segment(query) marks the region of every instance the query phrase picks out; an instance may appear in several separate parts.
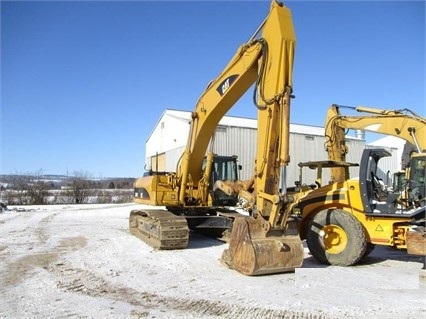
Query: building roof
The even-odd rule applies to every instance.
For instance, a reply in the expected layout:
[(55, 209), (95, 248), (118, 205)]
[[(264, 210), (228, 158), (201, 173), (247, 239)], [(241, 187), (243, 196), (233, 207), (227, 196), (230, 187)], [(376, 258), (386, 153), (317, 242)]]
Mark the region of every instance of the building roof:
[[(225, 116), (220, 120), (219, 125), (224, 126), (239, 127), (257, 129), (257, 119), (239, 117), (231, 116)], [(295, 133), (313, 135), (324, 136), (324, 129), (323, 127), (308, 125), (296, 124), (290, 123), (290, 132)], [(166, 115), (189, 122), (191, 119), (191, 112), (187, 111), (176, 110), (170, 109), (166, 109), (163, 113), (159, 121)]]
[[(225, 116), (219, 122), (219, 126), (238, 127), (256, 129), (257, 127), (257, 120), (252, 118), (247, 118), (231, 116)], [(300, 124), (290, 123), (290, 132), (296, 134), (303, 134), (317, 136), (325, 136), (324, 127), (318, 126)], [(159, 119), (156, 124), (152, 129), (147, 139), (148, 140), (152, 134), (154, 130), (165, 116), (172, 117), (176, 119), (184, 121), (188, 123), (191, 121), (191, 113), (193, 112), (180, 110), (170, 109), (165, 109), (163, 113)], [(356, 137), (350, 136), (346, 136), (347, 139), (363, 139)]]
[(406, 142), (406, 141), (398, 137), (387, 135), (377, 140), (370, 142), (369, 145), (374, 146), (380, 146), (396, 148), (403, 148)]

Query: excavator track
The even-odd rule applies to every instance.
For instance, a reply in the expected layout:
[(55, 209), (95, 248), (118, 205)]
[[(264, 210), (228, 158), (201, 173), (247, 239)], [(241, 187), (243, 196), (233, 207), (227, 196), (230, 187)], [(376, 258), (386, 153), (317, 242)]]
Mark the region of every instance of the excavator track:
[(162, 210), (131, 210), (129, 218), (129, 229), (131, 234), (142, 240), (142, 241), (156, 249), (165, 250), (183, 249), (188, 246), (189, 230), (185, 217), (176, 215), (168, 211)]

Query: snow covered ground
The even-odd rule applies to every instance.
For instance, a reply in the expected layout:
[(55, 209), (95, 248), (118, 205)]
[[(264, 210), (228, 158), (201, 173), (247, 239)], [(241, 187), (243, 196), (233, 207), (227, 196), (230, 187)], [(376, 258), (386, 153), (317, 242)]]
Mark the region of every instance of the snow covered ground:
[(0, 318), (229, 318), (290, 318), (294, 319), (347, 318), (426, 318), (426, 271), (422, 270), (423, 258), (385, 247), (378, 247), (361, 265), (346, 268), (325, 266), (317, 263), (306, 248), (303, 267), (291, 273), (253, 277), (244, 276), (221, 265), (219, 259), (227, 244), (196, 234), (191, 234), (189, 249), (176, 251), (156, 251), (128, 233), (128, 216), (131, 209), (141, 205), (121, 204), (108, 205), (29, 206), (23, 211), (10, 210), (0, 214)]

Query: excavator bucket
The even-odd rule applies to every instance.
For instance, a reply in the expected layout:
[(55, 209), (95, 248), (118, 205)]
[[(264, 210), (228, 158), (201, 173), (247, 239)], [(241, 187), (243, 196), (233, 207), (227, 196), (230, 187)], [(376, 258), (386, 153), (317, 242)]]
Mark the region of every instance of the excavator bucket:
[(236, 218), (233, 223), (229, 247), (223, 253), (221, 261), (224, 265), (245, 275), (261, 275), (294, 271), (294, 269), (302, 265), (304, 254), (302, 243), (298, 235), (285, 235), (282, 231), (278, 231), (269, 235), (265, 235), (265, 231), (262, 229), (260, 220), (250, 217), (245, 218)]

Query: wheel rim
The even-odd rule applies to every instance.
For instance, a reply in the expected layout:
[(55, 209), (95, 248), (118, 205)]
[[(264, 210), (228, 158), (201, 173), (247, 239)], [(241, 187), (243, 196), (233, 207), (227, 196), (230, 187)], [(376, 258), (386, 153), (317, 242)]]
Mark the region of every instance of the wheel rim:
[(322, 246), (326, 252), (333, 254), (337, 254), (342, 252), (346, 248), (348, 240), (346, 233), (339, 225), (330, 224), (322, 227), (320, 231), (320, 241)]

